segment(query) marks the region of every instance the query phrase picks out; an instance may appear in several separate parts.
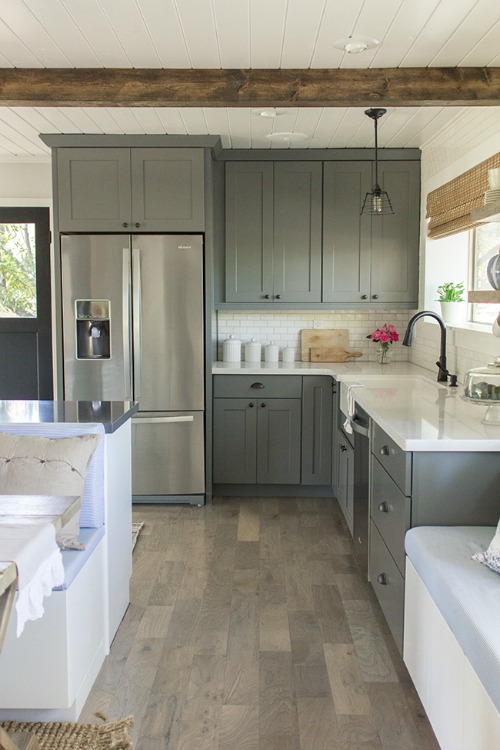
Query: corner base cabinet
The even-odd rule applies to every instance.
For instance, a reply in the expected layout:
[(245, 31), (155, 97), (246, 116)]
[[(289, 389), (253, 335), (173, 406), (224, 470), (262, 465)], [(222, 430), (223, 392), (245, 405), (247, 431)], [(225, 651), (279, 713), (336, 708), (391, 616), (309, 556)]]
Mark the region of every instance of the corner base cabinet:
[(408, 528), (424, 525), (437, 526), (497, 525), (499, 512), (498, 496), (492, 488), (497, 487), (500, 477), (498, 454), (491, 452), (405, 452), (374, 422), (371, 443), (372, 456), (370, 502), (370, 551), (369, 574), (370, 580), (400, 653), (403, 647), (405, 559), (404, 538)]
[(332, 397), (332, 377), (236, 375), (232, 376), (216, 375), (214, 381), (213, 455), (213, 478), (216, 485), (331, 485)]

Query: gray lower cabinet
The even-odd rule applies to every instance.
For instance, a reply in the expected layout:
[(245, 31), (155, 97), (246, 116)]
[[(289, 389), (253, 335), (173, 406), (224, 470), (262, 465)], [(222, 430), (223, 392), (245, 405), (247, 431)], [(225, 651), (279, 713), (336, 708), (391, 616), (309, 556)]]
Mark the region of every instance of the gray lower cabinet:
[(379, 216), (360, 215), (366, 193), (372, 189), (374, 178), (372, 161), (332, 161), (324, 164), (323, 275), (322, 301), (340, 303), (417, 303), (418, 283), (420, 179), (420, 163), (416, 161), (379, 161), (379, 183), (388, 192), (395, 214)]
[(215, 398), (214, 403), (214, 458), (213, 477), (215, 483), (248, 484), (296, 484), (300, 482), (300, 458), (301, 404), (300, 399), (227, 399)]
[(234, 376), (214, 375), (213, 457), (213, 480), (215, 484), (269, 484), (330, 486), (332, 482), (332, 378), (328, 376), (248, 376), (243, 374)]
[(59, 219), (60, 232), (121, 232), (132, 229), (136, 232), (188, 232), (204, 230), (204, 156), (202, 148), (126, 148), (92, 147), (70, 148), (60, 147), (56, 151)]
[(341, 429), (338, 429), (336, 445), (337, 453), (337, 499), (346, 521), (351, 534), (353, 534), (353, 508), (354, 486), (354, 451), (352, 446)]
[(495, 489), (500, 480), (500, 467), (496, 453), (457, 452), (405, 452), (374, 422), (371, 442), (372, 460), (370, 487), (370, 548), (369, 577), (396, 643), (401, 653), (403, 646), (404, 589), (405, 565), (404, 538), (408, 528), (423, 525), (494, 525), (498, 522), (499, 504)]
[(249, 162), (227, 162), (226, 167), (226, 301), (251, 303), (280, 302), (319, 302), (321, 297), (322, 162)]

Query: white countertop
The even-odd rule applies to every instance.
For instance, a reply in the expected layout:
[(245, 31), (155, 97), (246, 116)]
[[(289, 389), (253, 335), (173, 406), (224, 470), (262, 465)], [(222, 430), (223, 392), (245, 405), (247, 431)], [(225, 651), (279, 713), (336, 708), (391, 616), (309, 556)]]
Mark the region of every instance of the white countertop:
[[(488, 411), (488, 406), (476, 404), (462, 398), (463, 384), (454, 389), (437, 382), (437, 368), (435, 373), (407, 362), (396, 362), (381, 366), (377, 362), (356, 362), (345, 363), (282, 363), (274, 364), (230, 363), (216, 362), (213, 366), (213, 374), (321, 374), (334, 376), (341, 384), (341, 404), (345, 411), (348, 386), (359, 386), (352, 389), (353, 397), (402, 449), (408, 451), (480, 451), (491, 452), (500, 451), (500, 425), (488, 424), (483, 421), (487, 415), (493, 417), (493, 410)], [(493, 408), (500, 410), (500, 404)]]

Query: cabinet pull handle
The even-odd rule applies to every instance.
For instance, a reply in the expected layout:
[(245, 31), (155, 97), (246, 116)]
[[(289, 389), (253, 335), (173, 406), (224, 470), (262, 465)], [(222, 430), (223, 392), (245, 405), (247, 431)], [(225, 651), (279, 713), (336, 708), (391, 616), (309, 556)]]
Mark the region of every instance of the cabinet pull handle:
[(277, 294), (276, 297), (276, 299), (280, 300), (281, 299), (281, 295), (279, 294)]
[(346, 452), (347, 450), (346, 446), (344, 445), (346, 444), (343, 444), (340, 446), (341, 452)]
[(138, 222), (137, 222), (133, 225), (137, 228), (138, 228), (142, 225)]
[(386, 456), (387, 456), (390, 454), (390, 450), (388, 446), (386, 445), (384, 445), (380, 450), (380, 454)]
[(380, 573), (377, 577), (377, 582), (382, 585), (389, 585), (389, 581), (388, 577), (386, 573)]
[(366, 300), (368, 296), (369, 295), (363, 294), (361, 297), (361, 299)]
[(379, 297), (379, 295), (375, 294), (373, 295), (372, 296), (373, 299), (378, 299)]
[(251, 388), (260, 389), (264, 389), (265, 387), (266, 386), (262, 383), (260, 382), (256, 382), (250, 385)]
[(264, 294), (264, 299), (269, 299), (270, 297), (270, 295), (268, 294)]
[(262, 402), (264, 403), (259, 404), (261, 405), (261, 408), (265, 408), (266, 407), (266, 403)]
[(127, 228), (129, 226), (127, 222), (123, 222), (122, 226), (125, 228)]
[(254, 407), (254, 403), (252, 401), (250, 404), (249, 402), (249, 407), (252, 408)]
[(388, 503), (384, 501), (385, 502), (381, 502), (378, 506), (378, 509), (380, 512), (387, 513), (389, 512), (389, 508)]

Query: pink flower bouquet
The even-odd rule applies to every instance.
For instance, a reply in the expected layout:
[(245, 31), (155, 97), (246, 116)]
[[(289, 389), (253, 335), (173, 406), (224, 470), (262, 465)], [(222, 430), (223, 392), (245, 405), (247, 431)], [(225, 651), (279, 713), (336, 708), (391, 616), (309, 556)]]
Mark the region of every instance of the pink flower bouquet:
[(381, 364), (384, 364), (387, 360), (390, 345), (399, 340), (399, 336), (394, 326), (392, 325), (384, 324), (382, 327), (378, 328), (371, 334), (366, 337), (380, 344), (377, 352), (379, 356), (379, 360)]

